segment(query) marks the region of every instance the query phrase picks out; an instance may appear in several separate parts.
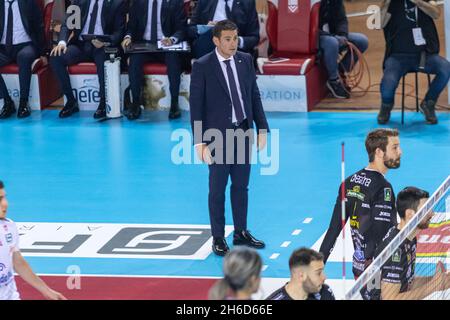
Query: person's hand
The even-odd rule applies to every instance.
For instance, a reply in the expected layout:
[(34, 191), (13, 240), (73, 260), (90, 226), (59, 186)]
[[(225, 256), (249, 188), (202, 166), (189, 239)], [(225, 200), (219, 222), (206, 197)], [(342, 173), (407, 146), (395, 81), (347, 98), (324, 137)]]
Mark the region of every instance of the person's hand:
[(210, 26), (215, 26), (217, 22), (215, 21), (209, 21), (207, 25)]
[(210, 151), (207, 145), (205, 144), (200, 144), (195, 146), (198, 158), (202, 161), (209, 165), (213, 164), (212, 163), (212, 156)]
[(257, 150), (259, 151), (263, 150), (266, 146), (267, 142), (267, 133), (265, 132), (260, 132), (257, 136)]
[(122, 47), (125, 51), (125, 48), (130, 46), (131, 44), (131, 38), (128, 37), (124, 39), (121, 44)]
[(60, 293), (56, 291), (51, 289), (52, 288), (47, 288), (47, 290), (46, 290), (42, 293), (44, 297), (48, 300), (67, 300), (67, 298)]
[(93, 39), (92, 41), (91, 39), (91, 42), (95, 48), (96, 47), (98, 49), (99, 49), (105, 46), (105, 43), (97, 39)]
[(67, 48), (65, 44), (61, 43), (62, 44), (59, 44), (52, 49), (50, 53), (50, 56), (60, 56), (62, 52), (63, 53), (65, 54), (67, 50)]
[(165, 46), (169, 46), (173, 45), (173, 43), (172, 39), (168, 38), (163, 38), (161, 41), (162, 45)]
[(347, 42), (347, 38), (345, 36), (341, 36), (337, 35), (335, 36), (339, 43), (339, 47), (341, 47), (345, 46)]

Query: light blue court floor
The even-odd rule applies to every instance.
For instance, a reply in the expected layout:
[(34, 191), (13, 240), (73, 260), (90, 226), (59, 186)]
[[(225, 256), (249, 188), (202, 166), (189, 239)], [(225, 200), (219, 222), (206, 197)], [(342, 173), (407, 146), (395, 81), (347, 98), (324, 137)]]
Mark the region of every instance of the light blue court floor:
[[(0, 122), (0, 179), (5, 182), (10, 203), (9, 217), (19, 223), (23, 236), (22, 249), (35, 270), (41, 274), (68, 274), (68, 266), (78, 266), (81, 273), (95, 275), (141, 275), (183, 277), (217, 277), (221, 275), (222, 258), (212, 255), (208, 231), (209, 221), (207, 201), (208, 171), (205, 165), (173, 164), (171, 157), (179, 141), (173, 141), (172, 133), (184, 134), (190, 131), (189, 114), (184, 112), (182, 119), (168, 122), (166, 112), (144, 113), (142, 119), (131, 123), (125, 118), (99, 122), (93, 119), (91, 112), (79, 114), (67, 119), (59, 119), (57, 110), (43, 110), (24, 120), (12, 119)], [(370, 129), (377, 128), (376, 113), (336, 113), (312, 112), (307, 114), (299, 113), (268, 113), (268, 121), (273, 132), (269, 140), (279, 134), (279, 157), (269, 154), (270, 162), (253, 165), (249, 194), (249, 230), (267, 243), (267, 247), (260, 251), (265, 265), (263, 276), (270, 278), (285, 278), (289, 276), (288, 259), (291, 252), (301, 246), (313, 246), (327, 229), (340, 182), (341, 141), (346, 143), (346, 176), (362, 168), (368, 163), (363, 140)], [(400, 168), (386, 174), (396, 192), (411, 184), (433, 192), (450, 173), (450, 113), (439, 113), (439, 125), (428, 126), (420, 113), (407, 112), (404, 125), (400, 125), (400, 113), (394, 112), (389, 126), (399, 129), (403, 155)], [(341, 263), (331, 261), (326, 268), (328, 278), (341, 278)], [(228, 243), (232, 243), (232, 223), (228, 194), (226, 216), (229, 234)], [(264, 168), (277, 174), (260, 175)], [(192, 152), (190, 141), (185, 141), (189, 147), (187, 153)]]

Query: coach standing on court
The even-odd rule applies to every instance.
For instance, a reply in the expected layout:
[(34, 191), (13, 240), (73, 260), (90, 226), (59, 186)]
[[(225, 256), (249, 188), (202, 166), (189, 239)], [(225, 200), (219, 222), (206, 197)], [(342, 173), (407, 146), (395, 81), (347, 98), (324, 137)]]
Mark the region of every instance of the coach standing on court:
[[(224, 20), (217, 23), (213, 30), (213, 39), (216, 49), (201, 58), (193, 64), (190, 89), (190, 112), (195, 148), (200, 159), (209, 165), (209, 195), (208, 200), (214, 253), (221, 256), (225, 255), (229, 250), (224, 236), (225, 226), (225, 192), (229, 175), (231, 179), (231, 201), (234, 225), (234, 234), (233, 245), (245, 245), (256, 248), (265, 248), (265, 243), (254, 238), (247, 229), (248, 186), (250, 175), (251, 146), (253, 142), (253, 122), (255, 122), (258, 132), (257, 144), (258, 150), (262, 150), (266, 144), (266, 134), (269, 129), (262, 105), (251, 54), (237, 52), (238, 44), (238, 30), (236, 24), (228, 20)], [(220, 132), (224, 142), (221, 146), (217, 146), (219, 141), (205, 138), (204, 132), (209, 129), (215, 129)], [(235, 143), (236, 135), (244, 135), (245, 131), (244, 143)]]

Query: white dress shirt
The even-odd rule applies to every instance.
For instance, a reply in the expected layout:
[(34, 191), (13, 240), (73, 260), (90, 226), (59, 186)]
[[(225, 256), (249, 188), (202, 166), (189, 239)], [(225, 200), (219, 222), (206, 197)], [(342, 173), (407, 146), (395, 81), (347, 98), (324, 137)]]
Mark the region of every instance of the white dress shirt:
[[(94, 30), (94, 34), (97, 35), (103, 35), (104, 33), (101, 22), (101, 18), (104, 0), (98, 0), (98, 8), (96, 21)], [(82, 39), (81, 35), (88, 34), (89, 27), (91, 19), (91, 14), (93, 10), (93, 8), (95, 4), (95, 0), (91, 0), (87, 17), (86, 22), (84, 26), (80, 35), (79, 39), (82, 40)]]
[[(246, 115), (243, 101), (242, 96), (238, 74), (236, 67), (235, 57), (233, 56), (229, 59), (227, 59), (221, 56), (216, 47), (215, 52), (219, 61), (224, 76), (226, 81), (229, 93), (230, 98), (232, 101), (231, 96), (232, 98), (230, 87), (226, 64), (224, 61), (227, 60), (231, 60), (231, 61), (230, 65), (233, 72), (235, 81), (237, 88), (239, 99), (241, 104), (244, 117), (245, 120), (246, 116)], [(233, 105), (232, 112), (232, 121), (233, 123), (237, 122), (234, 107)]]
[[(12, 3), (13, 19), (13, 45), (17, 45), (23, 43), (32, 41), (31, 39), (25, 30), (21, 16), (20, 11), (18, 4), (18, 0), (16, 0)], [(9, 4), (7, 0), (4, 0), (4, 27), (1, 42), (4, 46), (6, 43), (7, 24), (8, 18), (8, 10)]]
[[(222, 20), (226, 20), (227, 18), (225, 7), (227, 4), (224, 0), (218, 0), (218, 1), (215, 13), (213, 19), (213, 21), (217, 22)], [(241, 37), (239, 37), (239, 43), (237, 47), (242, 48), (244, 44), (244, 39)], [(228, 8), (229, 6), (230, 12), (231, 12), (233, 5), (234, 0), (228, 0)]]
[[(148, 0), (148, 15), (147, 24), (144, 33), (144, 40), (150, 41), (151, 39), (151, 35), (152, 15), (152, 8), (153, 0)], [(162, 0), (156, 0), (158, 1), (157, 6), (157, 40), (160, 40), (164, 38), (164, 35), (162, 30), (161, 19), (161, 14)]]

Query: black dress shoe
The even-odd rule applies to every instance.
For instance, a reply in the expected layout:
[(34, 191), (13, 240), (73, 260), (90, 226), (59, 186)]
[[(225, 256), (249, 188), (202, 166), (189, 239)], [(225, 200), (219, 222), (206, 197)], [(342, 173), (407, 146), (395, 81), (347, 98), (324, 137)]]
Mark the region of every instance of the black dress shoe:
[(242, 231), (234, 232), (233, 240), (233, 244), (236, 245), (243, 245), (259, 249), (266, 247), (264, 242), (253, 237), (248, 230), (244, 230)]
[(78, 102), (75, 100), (68, 100), (66, 104), (62, 110), (60, 111), (59, 116), (61, 118), (65, 118), (69, 117), (74, 113), (79, 112)]
[(0, 119), (4, 119), (8, 118), (14, 114), (16, 110), (14, 102), (12, 99), (4, 99), (4, 105), (0, 113)]
[(27, 101), (20, 101), (19, 107), (18, 110), (18, 115), (17, 113), (18, 118), (25, 118), (30, 116), (31, 115), (31, 111)]
[(419, 107), (420, 111), (425, 115), (426, 122), (429, 124), (437, 124), (438, 122), (435, 111), (435, 107), (436, 101), (431, 100), (425, 101), (426, 100), (422, 101)]
[(174, 103), (173, 105), (172, 103), (169, 113), (169, 119), (176, 119), (181, 117), (181, 111), (179, 107), (178, 103)]
[(137, 103), (133, 103), (130, 108), (130, 109), (127, 114), (128, 121), (129, 120), (135, 120), (139, 118), (141, 114), (141, 108), (139, 104)]
[(393, 108), (393, 102), (392, 104), (382, 103), (379, 113), (377, 117), (377, 120), (379, 124), (385, 124), (389, 121), (391, 113), (391, 111)]
[(106, 103), (101, 101), (96, 111), (93, 116), (95, 120), (96, 119), (106, 118)]
[(225, 256), (228, 251), (229, 251), (229, 248), (225, 239), (223, 238), (213, 238), (213, 242), (212, 249), (215, 254), (221, 256)]

